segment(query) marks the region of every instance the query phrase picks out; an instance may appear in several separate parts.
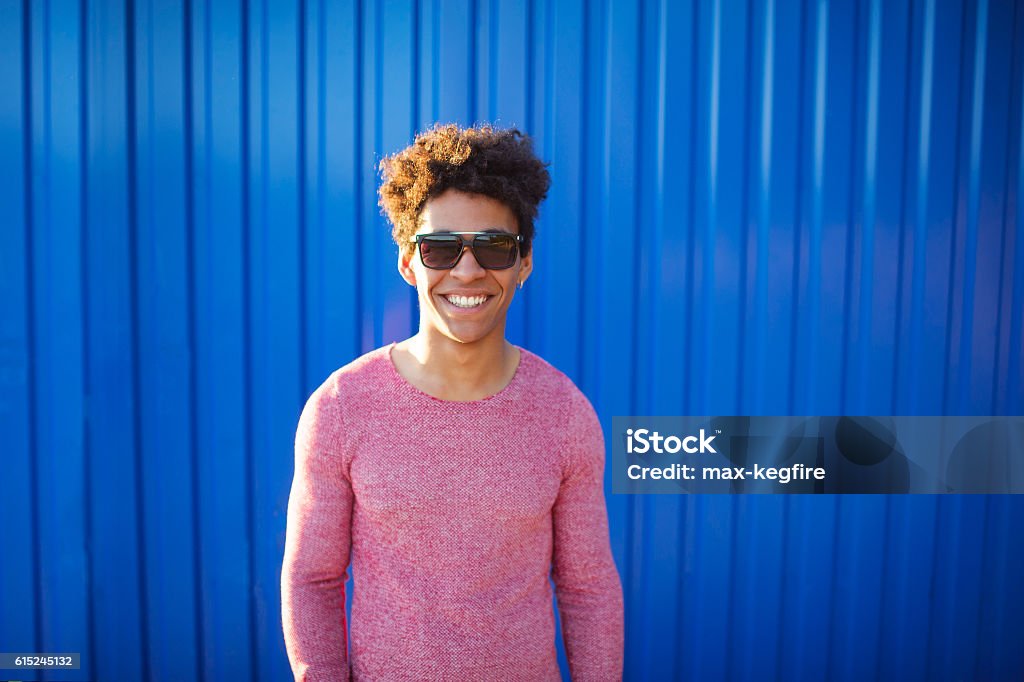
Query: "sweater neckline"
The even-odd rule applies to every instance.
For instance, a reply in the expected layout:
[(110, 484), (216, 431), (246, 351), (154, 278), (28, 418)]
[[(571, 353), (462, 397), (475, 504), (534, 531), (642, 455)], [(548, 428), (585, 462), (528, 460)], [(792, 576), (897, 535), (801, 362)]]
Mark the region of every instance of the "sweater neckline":
[(521, 381), (524, 373), (523, 367), (527, 360), (528, 351), (516, 344), (512, 344), (520, 353), (519, 360), (511, 380), (503, 387), (493, 394), (480, 399), (464, 401), (443, 399), (430, 394), (418, 388), (401, 375), (393, 361), (391, 353), (397, 342), (393, 341), (382, 349), (384, 362), (392, 379), (409, 392), (438, 404), (466, 407), (491, 403), (509, 396)]

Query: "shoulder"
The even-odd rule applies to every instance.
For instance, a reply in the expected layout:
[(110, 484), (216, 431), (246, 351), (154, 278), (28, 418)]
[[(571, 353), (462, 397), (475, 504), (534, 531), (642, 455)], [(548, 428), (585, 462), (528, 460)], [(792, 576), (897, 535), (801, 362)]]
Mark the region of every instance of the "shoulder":
[(343, 452), (347, 429), (345, 414), (352, 402), (360, 396), (371, 394), (373, 385), (379, 385), (386, 367), (381, 368), (381, 362), (390, 362), (388, 354), (389, 347), (383, 347), (370, 352), (335, 370), (313, 391), (306, 401), (298, 421), (295, 444), (297, 455), (309, 456), (318, 453)]
[(529, 400), (555, 417), (559, 428), (569, 443), (602, 439), (601, 428), (595, 409), (590, 401), (580, 388), (564, 373), (536, 354), (521, 348), (525, 384)]
[(335, 370), (317, 387), (309, 397), (303, 410), (304, 418), (308, 412), (310, 419), (319, 416), (331, 416), (335, 422), (341, 420), (343, 407), (362, 396), (372, 395), (375, 386), (379, 387), (382, 381), (386, 379), (388, 369), (384, 363), (390, 363), (389, 352), (391, 346), (385, 346), (371, 351)]
[(525, 376), (524, 381), (531, 396), (545, 406), (561, 406), (564, 417), (579, 415), (585, 416), (594, 414), (594, 409), (588, 398), (567, 375), (533, 352), (520, 348), (522, 355), (521, 363)]
[(316, 397), (323, 402), (337, 401), (343, 398), (347, 400), (364, 393), (370, 393), (387, 375), (390, 345), (372, 350), (332, 372), (327, 378), (314, 392), (310, 399)]

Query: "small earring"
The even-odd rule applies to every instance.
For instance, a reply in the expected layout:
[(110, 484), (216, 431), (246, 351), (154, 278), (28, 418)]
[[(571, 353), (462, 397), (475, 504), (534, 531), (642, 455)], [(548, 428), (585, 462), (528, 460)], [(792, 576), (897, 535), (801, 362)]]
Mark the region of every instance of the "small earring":
[(522, 289), (524, 284), (523, 280), (520, 280), (518, 283), (518, 287), (520, 290)]

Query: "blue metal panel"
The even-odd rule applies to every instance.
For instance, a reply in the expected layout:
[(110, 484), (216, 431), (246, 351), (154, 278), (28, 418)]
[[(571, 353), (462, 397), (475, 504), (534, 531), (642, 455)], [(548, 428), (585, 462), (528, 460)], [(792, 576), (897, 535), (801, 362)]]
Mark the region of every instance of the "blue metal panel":
[[(614, 414), (1020, 413), (1024, 397), (1024, 7), (1010, 0), (861, 2), (544, 0), (302, 0), (62, 2), (0, 2), (2, 198), (6, 218), (0, 264), (4, 309), (0, 330), (0, 435), (6, 460), (0, 530), (7, 551), (0, 565), (0, 642), (5, 650), (76, 650), (85, 658), (77, 679), (285, 679), (289, 674), (280, 629), (279, 583), (294, 426), (305, 398), (332, 370), (368, 350), (414, 331), (416, 295), (395, 273), (395, 250), (376, 204), (377, 163), (435, 120), (488, 121), (525, 128), (552, 169), (553, 189), (539, 216), (535, 272), (510, 313), (508, 334), (563, 369), (592, 399), (606, 427)], [(612, 543), (627, 598), (627, 679), (1020, 678), (1024, 673), (1024, 536), (1017, 532), (1024, 504), (1018, 497), (609, 497)]]
[(92, 638), (87, 669), (93, 679), (136, 679), (144, 676), (147, 632), (142, 552), (141, 473), (137, 457), (140, 438), (136, 364), (137, 339), (134, 273), (135, 253), (130, 186), (131, 171), (129, 97), (126, 65), (130, 49), (126, 41), (128, 16), (120, 5), (90, 4), (85, 24), (87, 101), (82, 103), (86, 129), (85, 297), (87, 309), (86, 364), (87, 368), (89, 480), (90, 554), (92, 619), (90, 625)]
[[(252, 559), (253, 555), (250, 441), (248, 437), (246, 331), (244, 145), (239, 116), (243, 101), (242, 3), (195, 3), (191, 8), (190, 42), (192, 143), (190, 176), (193, 201), (194, 344), (197, 505), (200, 524), (198, 539), (202, 666), (204, 679), (255, 678), (255, 625)], [(224, 542), (224, 538), (237, 538), (236, 542)]]
[(197, 676), (202, 662), (198, 565), (199, 557), (195, 478), (195, 406), (191, 240), (192, 197), (187, 181), (191, 120), (188, 110), (191, 82), (186, 66), (186, 9), (177, 3), (145, 2), (134, 6), (132, 70), (134, 77), (134, 142), (135, 246), (134, 253), (137, 337), (139, 346), (136, 406), (139, 412), (143, 546), (148, 674), (157, 679), (176, 679)]
[(280, 631), (280, 567), (284, 543), (286, 509), (291, 470), (290, 461), (280, 454), (291, 450), (295, 433), (284, 413), (297, 420), (296, 406), (302, 401), (304, 364), (301, 319), (302, 301), (300, 272), (302, 248), (300, 172), (304, 162), (300, 44), (300, 9), (291, 3), (251, 2), (248, 7), (248, 99), (243, 105), (248, 124), (248, 233), (244, 247), (248, 252), (247, 291), (249, 362), (245, 370), (249, 375), (253, 535), (253, 582), (257, 679), (265, 681), (287, 678), (289, 672)]
[[(82, 51), (80, 7), (68, 3), (58, 6), (32, 4), (28, 35), (31, 83), (29, 101), (32, 136), (27, 167), (31, 169), (31, 264), (33, 364), (31, 368), (33, 448), (35, 471), (34, 507), (37, 514), (38, 578), (39, 647), (45, 651), (88, 650), (90, 634), (89, 570), (86, 548), (89, 542), (85, 477), (88, 457), (84, 436), (85, 392), (84, 324), (82, 251), (83, 223), (83, 119), (78, 115), (84, 89), (79, 68)], [(88, 669), (77, 671), (73, 679), (88, 679)]]
[(0, 58), (7, 67), (0, 72), (0, 86), (7, 95), (0, 99), (0, 172), (6, 181), (0, 184), (0, 205), (4, 206), (3, 246), (0, 250), (0, 290), (3, 296), (3, 313), (0, 317), (0, 442), (4, 442), (4, 477), (0, 478), (0, 495), (5, 502), (0, 513), (0, 540), (5, 548), (6, 561), (0, 561), (0, 639), (14, 649), (33, 650), (40, 646), (42, 629), (39, 608), (39, 533), (36, 507), (38, 471), (33, 423), (34, 378), (29, 375), (34, 349), (33, 261), (33, 228), (31, 175), (27, 172), (31, 150), (31, 124), (29, 101), (31, 83), (27, 7), (4, 2), (0, 6)]
[[(543, 129), (546, 134), (534, 140), (537, 152), (544, 160), (551, 161), (552, 190), (540, 210), (541, 219), (535, 223), (538, 239), (543, 239), (555, 253), (576, 247), (573, 235), (579, 234), (580, 162), (579, 132), (581, 123), (578, 96), (558, 101), (558, 105), (546, 108), (544, 116), (535, 121), (535, 129)], [(569, 343), (561, 343), (550, 335), (555, 319), (573, 321), (565, 328), (576, 329), (579, 323), (579, 305), (550, 306), (534, 305), (531, 300), (533, 289), (563, 290), (568, 301), (578, 301), (580, 288), (580, 260), (573, 257), (560, 260), (546, 259), (536, 260), (528, 283), (515, 294), (524, 312), (523, 324), (530, 332), (530, 346), (557, 363), (570, 375), (576, 375), (575, 350)], [(543, 25), (533, 50), (546, 54), (534, 75), (537, 87), (532, 88), (533, 95), (545, 99), (553, 88), (561, 88), (580, 93), (582, 61), (579, 48), (581, 44), (583, 9), (579, 2), (543, 3), (535, 5), (536, 21)], [(559, 228), (542, 232), (545, 224), (558, 224)], [(551, 36), (559, 32), (562, 40), (554, 42)], [(555, 355), (566, 360), (559, 363)]]
[[(1016, 164), (1010, 163), (1007, 187), (1014, 190), (1006, 197), (1008, 210), (1005, 224), (1009, 234), (1007, 242), (1007, 254), (1013, 253), (1013, 267), (1006, 268), (1006, 276), (1013, 279), (1006, 290), (1013, 292), (1009, 296), (1009, 333), (1006, 392), (998, 395), (1006, 395), (1007, 404), (1005, 409), (1008, 414), (1019, 414), (1024, 408), (1024, 329), (1024, 202), (1024, 127), (1024, 59), (1023, 50), (1016, 50), (1013, 72), (1017, 74), (1017, 80), (1011, 83), (1011, 87), (1016, 89), (1015, 105), (1010, 112), (1015, 116), (1009, 127), (1011, 138), (1016, 137), (1016, 144), (1010, 144), (1009, 148), (1017, 152)], [(1015, 34), (1019, 41), (1024, 32), (1024, 13), (1018, 13)], [(1012, 173), (1016, 173), (1016, 182), (1012, 178)]]

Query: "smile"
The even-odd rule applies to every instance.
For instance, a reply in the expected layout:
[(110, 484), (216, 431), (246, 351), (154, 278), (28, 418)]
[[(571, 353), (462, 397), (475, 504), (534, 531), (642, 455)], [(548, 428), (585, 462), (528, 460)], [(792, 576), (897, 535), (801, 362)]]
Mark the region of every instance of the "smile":
[(472, 296), (450, 295), (445, 295), (444, 298), (453, 305), (460, 308), (474, 308), (484, 304), (490, 296), (484, 295)]

